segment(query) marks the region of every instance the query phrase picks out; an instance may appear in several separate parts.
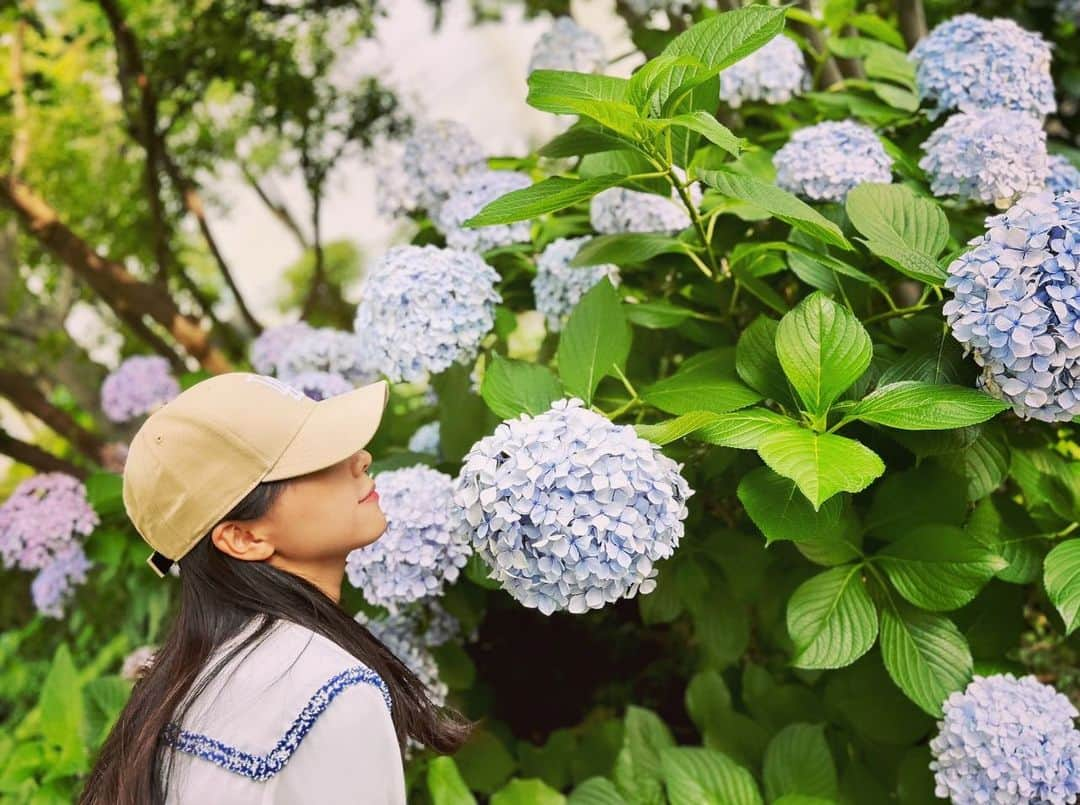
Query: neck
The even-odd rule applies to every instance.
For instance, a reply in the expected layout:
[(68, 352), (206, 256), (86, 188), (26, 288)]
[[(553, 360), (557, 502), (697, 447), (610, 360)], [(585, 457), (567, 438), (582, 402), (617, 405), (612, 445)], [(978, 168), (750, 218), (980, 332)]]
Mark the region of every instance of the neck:
[(283, 557), (279, 554), (275, 554), (266, 560), (270, 565), (303, 578), (316, 586), (336, 604), (340, 602), (342, 581), (345, 573), (345, 557), (339, 557), (318, 561), (306, 561), (302, 562)]

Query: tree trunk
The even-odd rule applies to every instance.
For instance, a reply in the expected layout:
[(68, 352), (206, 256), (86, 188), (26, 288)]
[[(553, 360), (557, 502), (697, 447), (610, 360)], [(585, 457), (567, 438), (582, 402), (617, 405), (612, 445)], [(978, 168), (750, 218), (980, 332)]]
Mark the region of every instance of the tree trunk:
[(18, 440), (0, 428), (0, 453), (8, 456), (16, 461), (41, 472), (65, 472), (84, 481), (89, 473), (84, 469), (49, 453), (34, 445)]
[(898, 4), (900, 27), (903, 38), (909, 50), (929, 32), (922, 0), (899, 0)]

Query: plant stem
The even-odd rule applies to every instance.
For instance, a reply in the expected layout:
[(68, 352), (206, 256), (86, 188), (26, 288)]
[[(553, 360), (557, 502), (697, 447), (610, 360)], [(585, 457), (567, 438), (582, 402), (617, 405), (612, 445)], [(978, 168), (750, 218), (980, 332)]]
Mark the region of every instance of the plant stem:
[(870, 316), (862, 320), (864, 324), (879, 320), (885, 319), (900, 315), (905, 315), (909, 313), (915, 313), (936, 306), (932, 305), (918, 304), (913, 306), (905, 308), (895, 308), (891, 310)]
[(640, 398), (633, 386), (617, 364), (612, 367), (616, 375), (620, 380), (631, 395), (632, 399), (636, 400)]

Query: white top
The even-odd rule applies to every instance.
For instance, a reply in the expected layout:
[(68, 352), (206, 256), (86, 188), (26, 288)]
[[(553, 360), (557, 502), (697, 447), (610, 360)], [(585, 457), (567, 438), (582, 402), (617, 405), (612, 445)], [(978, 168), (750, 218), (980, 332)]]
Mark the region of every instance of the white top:
[[(406, 805), (402, 759), (390, 713), (390, 694), (382, 678), (333, 641), (291, 621), (277, 621), (262, 640), (239, 654), (211, 682), (167, 740), (174, 748), (165, 805), (225, 803), (232, 805), (281, 805), (285, 803), (319, 803), (323, 805)], [(262, 619), (257, 617), (237, 635), (218, 648), (200, 675), (198, 683), (220, 656), (253, 631)]]

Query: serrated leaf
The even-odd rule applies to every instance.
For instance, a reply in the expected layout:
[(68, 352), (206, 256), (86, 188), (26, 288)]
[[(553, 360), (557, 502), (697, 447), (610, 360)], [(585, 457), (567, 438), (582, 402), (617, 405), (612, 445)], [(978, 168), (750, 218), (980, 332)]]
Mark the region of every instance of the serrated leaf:
[(663, 301), (628, 304), (625, 308), (625, 312), (629, 321), (633, 324), (650, 329), (666, 329), (675, 327), (694, 316), (694, 312), (689, 309)]
[(817, 511), (822, 503), (841, 491), (859, 492), (884, 472), (884, 464), (873, 451), (856, 441), (832, 434), (817, 434), (805, 428), (796, 427), (783, 429), (763, 437), (757, 445), (758, 453), (768, 466), (779, 474), (792, 479)]
[(523, 412), (534, 416), (549, 409), (552, 402), (563, 397), (563, 391), (558, 379), (546, 366), (506, 358), (494, 352), (492, 363), (486, 368), (481, 386), (481, 394), (490, 409), (502, 419), (512, 419)]
[(538, 155), (548, 158), (555, 159), (632, 148), (631, 143), (598, 126), (579, 123), (555, 137), (538, 150)]
[(613, 783), (608, 779), (600, 777), (593, 777), (583, 782), (572, 791), (568, 801), (568, 805), (625, 805), (625, 800)]
[(493, 793), (489, 801), (490, 805), (564, 805), (567, 801), (563, 795), (539, 779), (514, 779), (497, 792)]
[(811, 578), (798, 587), (789, 600), (787, 608), (787, 627), (797, 652), (791, 663), (797, 667), (819, 669), (844, 667), (854, 662), (872, 647), (878, 632), (878, 618), (873, 604), (862, 581), (861, 566), (847, 565), (830, 569)]
[(751, 773), (720, 752), (702, 747), (672, 747), (661, 751), (662, 770), (671, 805), (761, 805), (762, 800), (756, 783)]
[(702, 135), (710, 142), (733, 156), (738, 156), (741, 150), (741, 140), (732, 133), (728, 128), (717, 121), (713, 115), (703, 109), (658, 121), (660, 123), (685, 128)]
[(1080, 539), (1072, 539), (1060, 543), (1048, 553), (1044, 561), (1044, 582), (1048, 596), (1063, 618), (1067, 635), (1075, 631), (1080, 624)]
[(439, 756), (432, 759), (428, 766), (427, 777), (428, 789), (434, 805), (475, 805), (476, 801), (464, 782), (454, 760), (448, 756)]
[(697, 360), (688, 366), (686, 361), (675, 373), (644, 388), (640, 393), (643, 400), (656, 407), (669, 413), (682, 414), (692, 411), (710, 411), (724, 413), (746, 407), (760, 400), (762, 396), (748, 387), (737, 377), (735, 369), (735, 351), (731, 348), (722, 348), (707, 352), (708, 361)]
[(834, 800), (838, 790), (838, 780), (834, 761), (824, 734), (824, 725), (797, 723), (787, 726), (772, 738), (765, 753), (763, 775), (767, 800), (771, 802), (785, 795), (816, 796)]
[(806, 498), (798, 492), (793, 481), (777, 474), (767, 467), (757, 467), (744, 475), (737, 488), (737, 496), (749, 516), (765, 537), (767, 546), (775, 541), (788, 540), (799, 542), (825, 539), (836, 533), (839, 528), (843, 505), (842, 498), (834, 497), (822, 504), (820, 510), (815, 510)]
[(592, 238), (582, 245), (570, 262), (570, 266), (588, 266), (609, 263), (620, 265), (643, 262), (660, 254), (673, 253), (686, 253), (689, 247), (684, 242), (669, 236), (652, 233), (623, 233), (602, 235)]
[(623, 366), (630, 351), (632, 335), (614, 288), (608, 278), (602, 278), (576, 304), (560, 337), (557, 353), (559, 374), (567, 391), (571, 394), (580, 397), (588, 406), (601, 379), (616, 366)]
[(852, 189), (845, 198), (845, 209), (852, 224), (867, 239), (863, 241), (868, 248), (887, 263), (911, 278), (937, 286), (942, 285), (947, 275), (936, 259), (947, 243), (949, 233), (948, 222), (944, 213), (936, 202), (916, 195), (905, 185), (870, 183), (863, 183)]
[(861, 400), (847, 412), (846, 416), (904, 430), (936, 430), (965, 427), (983, 422), (1009, 408), (1009, 404), (976, 389), (957, 385), (941, 385), (911, 380), (895, 382), (879, 387)]
[(557, 211), (589, 199), (596, 194), (619, 183), (624, 177), (618, 174), (609, 174), (583, 180), (563, 177), (551, 177), (525, 188), (518, 189), (499, 197), (485, 206), (474, 216), (465, 221), (462, 226), (469, 228), (527, 220), (546, 213)]
[(966, 641), (953, 622), (944, 616), (920, 611), (902, 603), (882, 609), (880, 633), (882, 657), (890, 676), (900, 689), (915, 703), (932, 716), (942, 716), (942, 703), (952, 692), (963, 689), (971, 679), (973, 672), (973, 660)]
[(781, 403), (787, 407), (792, 408), (795, 402), (777, 354), (775, 340), (779, 322), (761, 314), (740, 334), (736, 347), (736, 372), (743, 381), (767, 397)]

